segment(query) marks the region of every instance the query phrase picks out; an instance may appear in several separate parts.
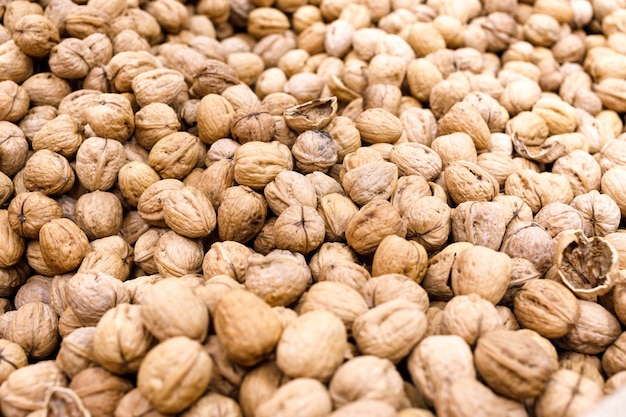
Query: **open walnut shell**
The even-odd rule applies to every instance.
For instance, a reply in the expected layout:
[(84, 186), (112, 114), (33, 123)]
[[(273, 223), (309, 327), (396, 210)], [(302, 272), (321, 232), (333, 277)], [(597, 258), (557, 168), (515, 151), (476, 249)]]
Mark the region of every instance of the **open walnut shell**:
[(565, 285), (580, 298), (586, 300), (592, 300), (596, 297), (608, 293), (619, 277), (619, 255), (615, 248), (602, 237), (587, 238), (581, 230), (568, 230), (558, 234), (555, 255), (555, 263), (560, 277)]
[(316, 99), (308, 102), (285, 109), (284, 113), (285, 121), (288, 127), (299, 133), (309, 130), (316, 130), (324, 128), (334, 117), (337, 111), (337, 97), (332, 97)]

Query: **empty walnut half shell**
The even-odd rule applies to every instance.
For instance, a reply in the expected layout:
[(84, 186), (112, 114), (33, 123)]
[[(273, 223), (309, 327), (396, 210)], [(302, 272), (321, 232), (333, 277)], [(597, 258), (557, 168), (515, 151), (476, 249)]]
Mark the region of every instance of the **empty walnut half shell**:
[(582, 230), (567, 230), (557, 236), (556, 257), (555, 261), (559, 275), (565, 285), (580, 298), (586, 300), (591, 300), (598, 296), (605, 294), (611, 289), (619, 275), (619, 255), (615, 248), (603, 238), (599, 237), (586, 238)]
[(285, 121), (288, 127), (299, 133), (309, 130), (323, 129), (334, 117), (337, 111), (337, 97), (332, 97), (316, 99), (308, 102), (285, 109), (284, 113)]

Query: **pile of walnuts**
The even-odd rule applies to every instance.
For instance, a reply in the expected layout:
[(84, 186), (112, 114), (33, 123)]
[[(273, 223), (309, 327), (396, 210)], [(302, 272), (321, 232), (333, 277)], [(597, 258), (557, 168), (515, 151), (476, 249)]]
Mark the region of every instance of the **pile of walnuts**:
[(592, 409), (605, 396), (626, 387), (626, 132), (626, 0), (9, 0), (0, 0), (0, 415), (7, 417), (196, 417), (466, 417), (577, 417)]

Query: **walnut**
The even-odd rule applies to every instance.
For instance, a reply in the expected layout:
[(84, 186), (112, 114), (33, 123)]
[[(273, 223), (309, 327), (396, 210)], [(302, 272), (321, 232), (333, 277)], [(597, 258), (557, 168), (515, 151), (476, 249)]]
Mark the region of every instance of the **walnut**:
[(82, 370), (96, 365), (96, 362), (93, 351), (93, 339), (96, 329), (95, 327), (81, 327), (68, 334), (62, 339), (60, 348), (57, 355), (56, 360), (57, 364), (71, 379)]
[(580, 314), (579, 304), (576, 299), (563, 285), (551, 280), (534, 279), (524, 283), (514, 297), (514, 313), (516, 318), (524, 327), (535, 331), (546, 338), (556, 338), (566, 335), (574, 326)]
[(270, 182), (265, 188), (264, 195), (270, 208), (274, 214), (278, 216), (288, 207), (292, 205), (299, 205), (313, 207), (317, 207), (317, 197), (313, 185), (307, 180), (305, 176), (293, 171), (282, 171), (275, 177), (274, 181)]
[(182, 236), (190, 238), (199, 238), (207, 236), (211, 233), (216, 226), (216, 213), (208, 197), (197, 188), (192, 186), (186, 186), (181, 189), (173, 190), (163, 197), (163, 217), (166, 224), (174, 231)]
[(314, 310), (301, 315), (285, 327), (276, 348), (276, 360), (278, 368), (289, 376), (296, 378), (301, 377), (318, 379), (323, 382), (328, 381), (337, 368), (343, 361), (344, 353), (347, 346), (347, 331), (342, 321), (336, 315), (324, 310)]
[(101, 366), (110, 371), (119, 374), (125, 374), (137, 371), (142, 360), (155, 342), (154, 338), (145, 325), (141, 313), (144, 306), (123, 303), (116, 306), (104, 314), (98, 323), (93, 338), (93, 357)]
[(278, 142), (272, 142), (268, 143), (255, 141), (244, 144), (235, 151), (234, 159), (235, 163), (235, 180), (241, 185), (248, 186), (256, 190), (260, 190), (273, 180), (281, 171), (293, 169), (293, 159), (290, 151), (288, 147)]
[(67, 298), (68, 306), (75, 315), (80, 324), (84, 326), (95, 326), (106, 311), (121, 303), (129, 302), (130, 298), (127, 290), (119, 279), (98, 271), (77, 272), (67, 283), (65, 287), (65, 293)]
[[(139, 368), (137, 379), (137, 386), (141, 393), (149, 400), (156, 410), (165, 413), (179, 413), (185, 409), (202, 396), (210, 381), (213, 370), (212, 362), (209, 356), (203, 349), (201, 344), (194, 340), (189, 339), (183, 336), (179, 336), (165, 340), (149, 351)], [(173, 371), (181, 367), (185, 369), (183, 373)]]
[(259, 405), (255, 412), (258, 417), (269, 417), (274, 416), (281, 412), (285, 412), (291, 415), (295, 413), (303, 412), (312, 417), (321, 417), (329, 415), (332, 409), (332, 404), (327, 390), (325, 386), (317, 380), (310, 378), (296, 378), (279, 387)]
[(175, 132), (160, 139), (152, 148), (149, 155), (149, 163), (159, 174), (163, 178), (171, 178), (180, 179), (188, 175), (196, 166), (199, 161), (204, 158), (204, 146), (198, 137), (186, 132)]
[(387, 235), (394, 234), (402, 237), (406, 237), (406, 227), (399, 214), (395, 208), (388, 201), (376, 199), (371, 201), (363, 206), (350, 220), (347, 225), (346, 232), (346, 238), (348, 243), (357, 253), (364, 254), (369, 254), (374, 253), (379, 244)]
[(268, 142), (271, 140), (274, 134), (274, 119), (271, 114), (261, 107), (257, 109), (243, 108), (237, 110), (233, 115), (231, 121), (230, 131), (233, 139), (237, 140), (241, 144), (253, 141)]
[(113, 193), (97, 190), (90, 193), (86, 193), (80, 196), (77, 200), (75, 208), (76, 223), (90, 239), (96, 239), (117, 234), (122, 226), (123, 214), (123, 210), (121, 202)]
[(398, 167), (394, 164), (390, 162), (372, 162), (348, 170), (343, 177), (342, 182), (342, 186), (350, 198), (356, 203), (362, 206), (376, 199), (381, 199), (385, 200), (389, 198), (393, 192), (398, 179)]
[(258, 296), (271, 306), (288, 306), (300, 299), (311, 280), (311, 273), (302, 254), (281, 250), (275, 250), (264, 256), (258, 254), (250, 255), (247, 260), (247, 267), (245, 271), (245, 288)]
[(315, 171), (326, 172), (338, 159), (336, 146), (330, 134), (324, 130), (308, 130), (297, 136), (291, 150), (294, 158), (295, 167), (304, 174), (308, 174)]
[(90, 191), (99, 190), (107, 190), (113, 187), (117, 179), (119, 170), (126, 162), (123, 145), (114, 139), (108, 139), (96, 137), (91, 137), (82, 143), (76, 155), (76, 174), (82, 185)]
[(620, 324), (616, 317), (599, 304), (590, 301), (578, 300), (580, 310), (580, 315), (573, 328), (564, 336), (556, 340), (556, 345), (564, 349), (580, 353), (593, 355), (605, 351), (608, 346), (615, 341), (621, 332)]
[(500, 250), (513, 258), (519, 257), (524, 258), (532, 262), (537, 269), (542, 275), (546, 273), (553, 263), (554, 242), (548, 232), (536, 223), (524, 221), (520, 221), (508, 227)]
[(110, 415), (115, 409), (117, 403), (133, 386), (131, 382), (126, 379), (115, 375), (100, 367), (87, 368), (76, 374), (70, 383), (69, 388), (80, 398), (80, 402), (88, 411), (92, 416), (99, 416)]
[(201, 271), (202, 263), (204, 254), (202, 244), (200, 241), (183, 237), (170, 230), (158, 239), (154, 253), (154, 259), (158, 272), (162, 275), (167, 277), (171, 276), (178, 277), (188, 274), (197, 273)]
[(28, 365), (28, 359), (22, 347), (18, 344), (5, 339), (0, 339), (0, 348), (2, 352), (3, 359), (0, 363), (0, 383), (2, 383), (8, 379), (9, 375), (15, 371)]
[(506, 253), (498, 252), (482, 246), (473, 246), (458, 254), (452, 266), (451, 281), (451, 286), (455, 295), (463, 295), (475, 293), (496, 304), (502, 299), (508, 287), (512, 272), (512, 264), (511, 259)]
[(426, 274), (428, 263), (428, 258), (425, 247), (415, 241), (407, 240), (395, 235), (389, 235), (383, 239), (376, 250), (372, 263), (372, 275), (375, 277), (381, 275), (392, 273), (396, 273), (405, 275), (410, 279), (416, 281), (419, 285)]
[(0, 387), (0, 398), (2, 401), (0, 408), (5, 415), (10, 416), (24, 416), (32, 412), (44, 407), (46, 399), (53, 388), (66, 386), (67, 382), (66, 377), (54, 361), (48, 361), (42, 361), (32, 365), (20, 368), (11, 373), (5, 382)]
[(21, 346), (25, 353), (30, 357), (34, 359), (42, 359), (50, 355), (58, 346), (59, 341), (58, 330), (58, 318), (51, 307), (41, 302), (31, 302), (20, 307), (10, 320), (3, 334), (4, 338)]
[[(39, 233), (39, 242), (41, 250), (41, 256), (44, 263), (58, 273), (64, 273), (76, 269), (80, 264), (87, 253), (91, 250), (88, 239), (84, 232), (71, 220), (64, 218), (59, 218), (51, 220), (42, 226)], [(63, 245), (58, 244), (63, 241)]]
[(355, 290), (347, 285), (338, 282), (326, 281), (314, 283), (303, 296), (299, 304), (299, 312), (303, 314), (309, 311), (318, 310), (324, 310), (329, 311), (341, 319), (346, 327), (347, 331), (351, 331), (354, 320), (360, 315), (366, 312), (368, 308), (361, 295)]
[(63, 194), (70, 190), (74, 184), (75, 178), (75, 174), (67, 159), (58, 153), (43, 149), (36, 152), (27, 160), (23, 170), (23, 179), (25, 188), (29, 191), (40, 191), (47, 195), (58, 194)]
[(257, 235), (262, 228), (267, 214), (267, 203), (265, 199), (262, 195), (255, 192), (252, 188), (244, 186), (235, 186), (227, 189), (221, 195), (221, 203), (217, 211), (217, 220), (219, 237), (223, 240), (233, 240), (242, 243), (249, 241)]
[(603, 395), (601, 386), (594, 381), (581, 375), (574, 371), (566, 369), (560, 369), (552, 374), (545, 386), (544, 390), (535, 403), (535, 412), (538, 417), (547, 417), (559, 413), (564, 413), (583, 414), (593, 409)]
[(226, 293), (219, 301), (216, 308), (214, 318), (215, 331), (220, 341), (233, 361), (244, 366), (251, 366), (258, 363), (272, 353), (281, 336), (282, 330), (282, 325), (269, 305), (257, 296), (250, 292), (242, 289), (236, 289)]
[[(370, 354), (389, 359), (395, 363), (406, 357), (414, 346), (424, 337), (427, 325), (426, 318), (420, 306), (407, 300), (397, 299), (379, 305), (358, 317), (355, 321), (352, 329), (355, 340), (360, 351), (365, 354)], [(401, 338), (397, 332), (400, 328), (404, 329)]]
[(457, 161), (449, 164), (443, 173), (446, 187), (453, 201), (458, 204), (467, 201), (491, 201), (499, 192), (499, 185), (496, 179), (490, 174), (478, 165), (463, 161)]
[(447, 303), (443, 311), (443, 328), (446, 333), (460, 336), (466, 342), (470, 345), (474, 345), (476, 341), (490, 332), (503, 329), (503, 322), (495, 306), (490, 302), (476, 294), (470, 294), (466, 295), (459, 295), (455, 297)]
[[(363, 355), (349, 360), (339, 367), (331, 379), (329, 386), (329, 391), (334, 407), (340, 408), (350, 403), (363, 399), (371, 399), (383, 401), (394, 407), (399, 407), (404, 399), (404, 389), (402, 377), (396, 369), (391, 361), (369, 355)], [(370, 377), (365, 378), (363, 373), (367, 373)]]
[(278, 249), (286, 249), (306, 254), (316, 249), (323, 242), (325, 234), (325, 225), (324, 221), (314, 208), (307, 206), (293, 205), (286, 208), (277, 219), (274, 225), (274, 238)]

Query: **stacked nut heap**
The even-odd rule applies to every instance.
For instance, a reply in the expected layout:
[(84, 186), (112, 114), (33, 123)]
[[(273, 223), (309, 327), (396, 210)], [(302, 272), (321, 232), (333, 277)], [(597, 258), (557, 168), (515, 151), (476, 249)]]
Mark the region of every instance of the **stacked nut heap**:
[(6, 417), (73, 416), (368, 417), (579, 416), (626, 383), (626, 144), (622, 117), (626, 109), (626, 0), (391, 0), (0, 0), (0, 414)]

